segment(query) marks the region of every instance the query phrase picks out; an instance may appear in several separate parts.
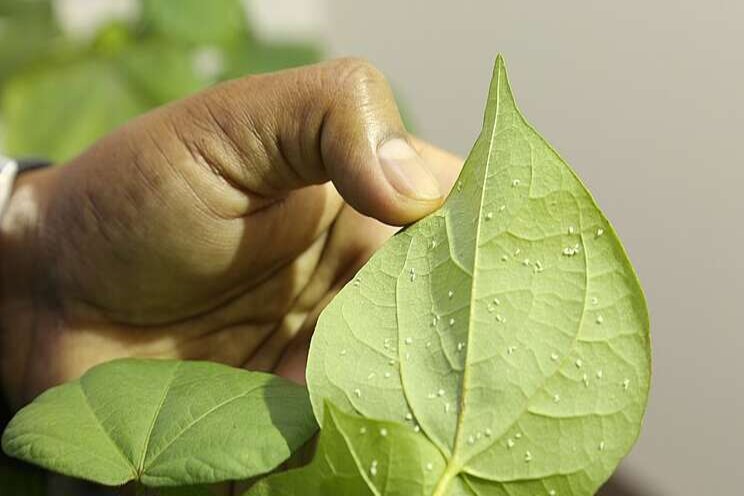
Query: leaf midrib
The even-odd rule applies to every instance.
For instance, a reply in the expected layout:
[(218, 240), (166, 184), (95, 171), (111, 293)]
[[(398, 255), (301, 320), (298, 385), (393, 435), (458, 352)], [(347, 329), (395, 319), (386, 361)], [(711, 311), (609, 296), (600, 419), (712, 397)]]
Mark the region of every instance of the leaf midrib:
[(105, 429), (101, 420), (92, 405), (82, 382), (79, 382), (79, 387), (86, 405), (96, 421), (95, 424), (106, 437), (122, 458), (125, 463), (124, 464), (132, 468), (132, 477), (128, 480), (137, 479), (137, 469), (129, 458), (125, 454), (119, 444), (115, 442), (111, 436), (110, 432)]
[(138, 477), (142, 476), (144, 472), (144, 466), (149, 448), (149, 445), (152, 438), (152, 434), (165, 402), (167, 398), (180, 367), (181, 362), (176, 362), (175, 366), (172, 368), (171, 375), (166, 383), (159, 402), (155, 410), (152, 420), (147, 432), (144, 443), (140, 460), (137, 466)]
[[(460, 430), (464, 419), (466, 388), (469, 367), (466, 366), (463, 371), (463, 392), (461, 398), (461, 407), (456, 429), (455, 441), (453, 447), (453, 457), (449, 461), (440, 481), (445, 480), (448, 484), (450, 479), (462, 471), (463, 466), (470, 460), (478, 456), (504, 437), (507, 432), (518, 422), (524, 412), (516, 417), (513, 421), (494, 437), (494, 442), (475, 453), (462, 463), (455, 463), (460, 437)], [(587, 247), (581, 227), (583, 223), (579, 219), (579, 234), (585, 265), (584, 275), (585, 279), (585, 289), (583, 293), (582, 312), (577, 327), (577, 332), (568, 348), (569, 352), (564, 355), (556, 367), (557, 371), (569, 360), (578, 340), (581, 328), (585, 319), (589, 270), (588, 265)], [(485, 177), (488, 173), (499, 116), (499, 107), (501, 102), (500, 93), (502, 81), (502, 62), (499, 58), (496, 87), (496, 105), (494, 121), (486, 166)], [(526, 400), (527, 406), (537, 394), (544, 389), (545, 385), (554, 375), (549, 375), (543, 379), (542, 383), (535, 389), (535, 393)], [(477, 222), (475, 247), (477, 251), (480, 234), (481, 222)], [(517, 110), (518, 117), (523, 124), (534, 131), (534, 129), (524, 118), (521, 113)], [(473, 278), (472, 288), (476, 287), (476, 276), (475, 263), (476, 257), (474, 257)], [(468, 325), (470, 325), (473, 310), (472, 299), (473, 292), (471, 289), (471, 302)], [(470, 333), (468, 333), (468, 344), (466, 351), (465, 363), (468, 364), (467, 359), (470, 348)], [(539, 133), (534, 133), (544, 142), (553, 153), (557, 154)], [(482, 209), (485, 192), (485, 183), (481, 193), (480, 205)], [(568, 167), (575, 179), (581, 184), (581, 181), (570, 167)], [(599, 210), (591, 195), (589, 195), (594, 206)], [(531, 179), (530, 186), (531, 191), (533, 181)], [(477, 477), (482, 477), (476, 474), (470, 474)], [(603, 217), (609, 227), (608, 221)]]
[[(496, 105), (489, 143), (487, 159), (484, 169), (479, 205), (479, 216), (476, 229), (474, 247), (475, 253), (473, 259), (471, 292), (470, 293), (470, 303), (468, 311), (468, 326), (472, 330), (475, 303), (474, 298), (477, 281), (477, 255), (480, 241), (482, 222), (480, 218), (486, 191), (486, 181), (490, 168), (496, 132), (498, 127), (501, 97), (500, 93), (502, 81), (502, 71), (503, 61), (499, 55), (496, 68), (497, 78), (495, 88)], [(469, 330), (467, 338), (467, 344), (465, 352), (465, 365), (462, 380), (462, 393), (460, 399), (460, 407), (455, 432), (455, 437), (452, 452), (452, 457), (449, 461), (435, 489), (434, 494), (446, 489), (453, 476), (461, 471), (462, 466), (458, 461), (458, 456), (463, 424), (464, 424), (468, 377), (469, 368), (467, 365), (471, 347), (471, 333)]]
[(468, 326), (470, 329), (468, 333), (466, 350), (465, 351), (465, 366), (463, 371), (462, 388), (462, 394), (460, 400), (461, 407), (456, 428), (455, 442), (453, 448), (453, 458), (456, 458), (461, 437), (461, 429), (464, 421), (466, 404), (465, 400), (468, 390), (466, 386), (468, 382), (470, 368), (468, 366), (471, 347), (470, 343), (472, 335), (475, 303), (478, 269), (477, 271), (478, 253), (480, 244), (481, 228), (483, 223), (480, 218), (484, 201), (486, 189), (486, 182), (490, 168), (496, 132), (498, 126), (500, 106), (500, 95), (502, 71), (502, 63), (500, 57), (497, 69), (497, 80), (495, 89), (496, 93), (496, 107), (494, 113), (494, 118), (489, 142), (488, 157), (484, 168), (483, 179), (479, 204), (479, 218), (477, 223), (474, 246), (474, 251), (472, 273), (472, 282), (470, 296), (470, 303), (468, 311)]

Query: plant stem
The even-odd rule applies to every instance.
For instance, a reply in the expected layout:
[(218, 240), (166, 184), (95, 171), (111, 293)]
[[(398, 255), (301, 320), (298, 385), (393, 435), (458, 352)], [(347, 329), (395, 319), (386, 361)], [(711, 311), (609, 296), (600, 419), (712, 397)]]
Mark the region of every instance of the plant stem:
[(451, 459), (445, 470), (442, 474), (433, 493), (432, 492), (432, 496), (445, 496), (449, 487), (450, 483), (455, 476), (460, 472), (460, 467), (456, 464)]

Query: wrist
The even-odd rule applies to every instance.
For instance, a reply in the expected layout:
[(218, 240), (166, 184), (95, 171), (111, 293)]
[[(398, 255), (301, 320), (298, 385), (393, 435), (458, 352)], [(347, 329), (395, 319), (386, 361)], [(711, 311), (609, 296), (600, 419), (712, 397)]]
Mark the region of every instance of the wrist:
[(25, 383), (37, 321), (45, 311), (40, 306), (39, 290), (44, 281), (44, 251), (42, 229), (45, 209), (48, 202), (53, 169), (30, 171), (18, 177), (4, 214), (0, 220), (0, 375), (2, 391), (13, 407), (29, 399), (25, 387)]

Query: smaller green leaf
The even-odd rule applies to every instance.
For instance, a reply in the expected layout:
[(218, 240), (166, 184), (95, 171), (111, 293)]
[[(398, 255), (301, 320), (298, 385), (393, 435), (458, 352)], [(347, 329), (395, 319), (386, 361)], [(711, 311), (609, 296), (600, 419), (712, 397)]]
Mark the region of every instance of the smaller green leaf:
[(276, 496), (301, 494), (305, 496), (350, 495), (403, 496), (430, 495), (447, 464), (438, 449), (410, 425), (368, 419), (341, 412), (330, 403), (326, 403), (324, 421), (317, 452), (312, 463), (306, 467), (270, 476), (259, 481), (245, 496)]
[(144, 0), (142, 4), (143, 8), (142, 19), (145, 29), (169, 38), (191, 44), (224, 43), (247, 34), (245, 11), (240, 0), (211, 0), (207, 4), (202, 0), (181, 0), (177, 1), (163, 0)]
[(60, 473), (108, 485), (121, 485), (134, 479), (148, 486), (192, 485), (247, 478), (271, 471), (311, 437), (316, 428), (305, 388), (274, 376), (206, 362), (124, 359), (110, 362), (93, 368), (76, 381), (50, 389), (20, 411), (11, 421), (2, 437), (2, 449), (9, 455)]

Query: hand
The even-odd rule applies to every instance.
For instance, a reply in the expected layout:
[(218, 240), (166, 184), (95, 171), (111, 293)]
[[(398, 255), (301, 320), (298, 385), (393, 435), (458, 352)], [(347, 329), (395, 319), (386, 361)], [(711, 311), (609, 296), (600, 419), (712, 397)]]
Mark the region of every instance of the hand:
[(128, 356), (211, 360), (258, 370), (270, 370), (302, 382), (309, 338), (321, 308), (397, 226), (415, 221), (438, 207), (460, 170), (461, 160), (409, 136), (402, 125), (391, 91), (380, 73), (362, 60), (340, 60), (309, 67), (227, 82), (185, 100), (155, 110), (124, 125), (66, 165), (23, 175), (2, 224), (2, 293), (0, 297), (4, 388), (15, 405), (22, 404), (52, 385), (75, 378), (97, 363)]

